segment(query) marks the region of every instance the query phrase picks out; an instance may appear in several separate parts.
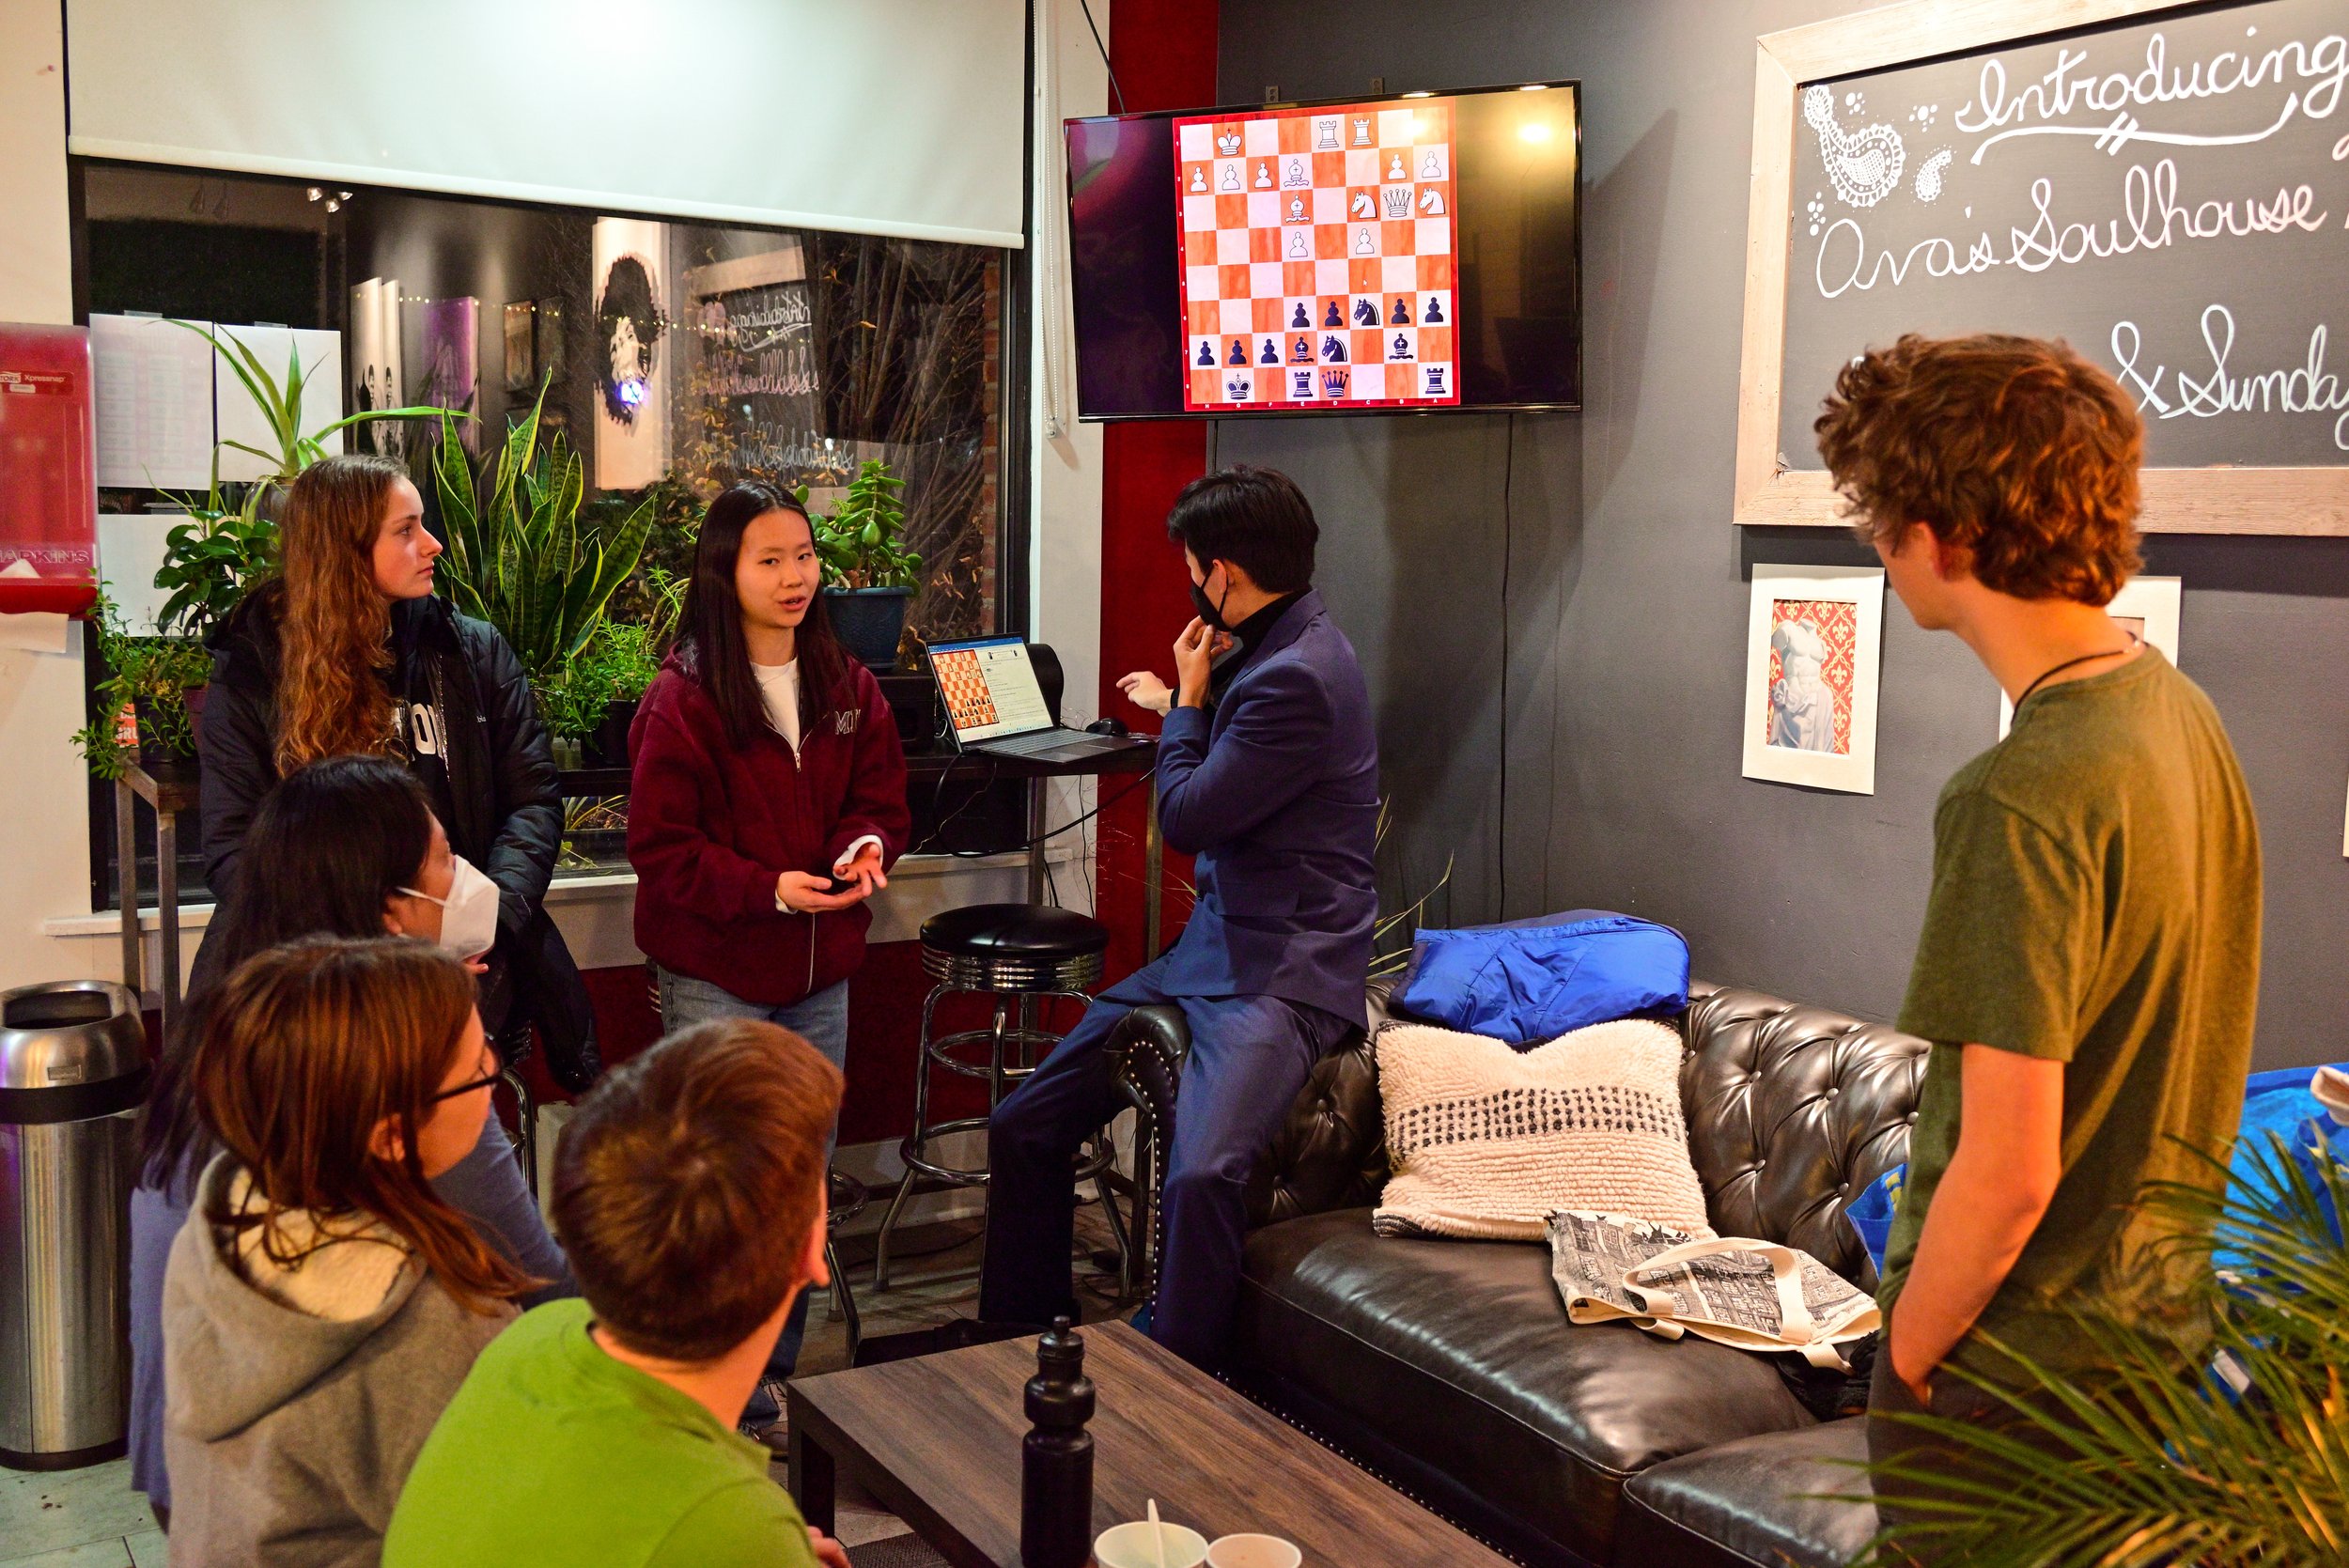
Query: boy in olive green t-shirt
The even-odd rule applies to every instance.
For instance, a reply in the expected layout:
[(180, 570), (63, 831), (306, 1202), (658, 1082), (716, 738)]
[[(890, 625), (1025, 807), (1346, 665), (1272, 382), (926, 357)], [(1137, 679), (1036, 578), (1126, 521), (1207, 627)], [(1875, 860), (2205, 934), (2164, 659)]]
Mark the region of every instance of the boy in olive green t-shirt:
[(794, 1300), (808, 1284), (823, 1284), (825, 1142), (841, 1096), (841, 1074), (798, 1036), (766, 1022), (729, 1018), (682, 1031), (608, 1076), (580, 1107), (559, 1147), (552, 1216), (584, 1296), (529, 1312), (488, 1346), (426, 1442), (405, 1484), (384, 1541), (383, 1568), (848, 1568), (843, 1549), (805, 1525), (788, 1494), (768, 1477), (769, 1450), (734, 1430)]
[[(1989, 335), (1936, 341), (1910, 336), (1847, 365), (1816, 427), (1830, 473), (1920, 628), (1952, 631), (1971, 647), (2015, 705), (2011, 735), (1951, 779), (1936, 807), (1934, 880), (1900, 1027), (1934, 1042), (1878, 1297), (1888, 1318), (1870, 1409), (1995, 1421), (2007, 1407), (1942, 1367), (2023, 1387), (2029, 1374), (1984, 1342), (1985, 1334), (2056, 1373), (2082, 1371), (2087, 1351), (2067, 1314), (2091, 1306), (2191, 1339), (2173, 1269), (2193, 1265), (2164, 1247), (2179, 1221), (2141, 1202), (2148, 1182), (2219, 1182), (2191, 1150), (2223, 1157), (2238, 1121), (2251, 1046), (2259, 954), (2260, 852), (2252, 807), (2225, 730), (2203, 692), (2103, 608), (2135, 570), (2142, 423), (2112, 380), (2061, 343)], [(1932, 1467), (1952, 1459), (1906, 1424), (1871, 1419), (1872, 1454)], [(1875, 1483), (1889, 1523), (1901, 1517), (1888, 1477)]]

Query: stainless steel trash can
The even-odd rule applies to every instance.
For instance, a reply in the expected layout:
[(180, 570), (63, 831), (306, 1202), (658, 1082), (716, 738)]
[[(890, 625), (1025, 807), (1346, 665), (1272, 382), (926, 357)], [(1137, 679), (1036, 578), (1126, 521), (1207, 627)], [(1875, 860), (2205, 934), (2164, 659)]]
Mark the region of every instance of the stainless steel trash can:
[(0, 992), (0, 1465), (18, 1469), (65, 1469), (115, 1458), (125, 1452), (129, 1367), (127, 1333), (127, 1209), (136, 1166), (134, 1121), (148, 1076), (138, 1000), (122, 985), (90, 981), (31, 986)]

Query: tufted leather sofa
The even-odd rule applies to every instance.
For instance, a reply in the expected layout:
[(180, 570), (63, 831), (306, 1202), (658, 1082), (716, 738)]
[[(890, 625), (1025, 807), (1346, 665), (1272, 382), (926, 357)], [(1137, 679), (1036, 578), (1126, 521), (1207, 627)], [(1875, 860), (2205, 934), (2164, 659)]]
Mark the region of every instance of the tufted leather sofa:
[[(1375, 1237), (1367, 1213), (1388, 1175), (1378, 1089), (1367, 1035), (1319, 1063), (1252, 1183), (1242, 1289), (1228, 1378), (1520, 1562), (1548, 1565), (1843, 1564), (1875, 1533), (1873, 1508), (1802, 1496), (1865, 1490), (1865, 1479), (1841, 1462), (1865, 1459), (1863, 1421), (1816, 1421), (1766, 1358), (1694, 1338), (1667, 1343), (1625, 1325), (1569, 1326), (1540, 1245)], [(1793, 1243), (1869, 1289), (1867, 1257), (1841, 1211), (1880, 1172), (1905, 1159), (1926, 1044), (1884, 1027), (1750, 990), (1697, 985), (1685, 1018), (1681, 1086), (1696, 1168), (1718, 1232)], [(1179, 1011), (1144, 1007), (1122, 1030), (1128, 1089), (1143, 1110), (1145, 1179), (1157, 1172), (1185, 1037)], [(1374, 1032), (1387, 1001), (1374, 990)]]

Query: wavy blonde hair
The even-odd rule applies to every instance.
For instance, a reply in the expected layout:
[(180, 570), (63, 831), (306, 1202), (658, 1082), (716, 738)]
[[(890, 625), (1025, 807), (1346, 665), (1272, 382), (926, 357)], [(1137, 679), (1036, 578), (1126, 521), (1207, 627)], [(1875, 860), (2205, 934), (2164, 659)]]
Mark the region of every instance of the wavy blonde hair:
[(372, 553), (394, 483), (408, 476), (400, 464), (372, 454), (327, 457), (303, 472), (290, 485), (281, 520), (283, 599), (275, 758), (281, 776), (325, 756), (383, 752), (391, 737), (393, 705), (380, 674), (391, 666), (389, 604), (373, 579)]

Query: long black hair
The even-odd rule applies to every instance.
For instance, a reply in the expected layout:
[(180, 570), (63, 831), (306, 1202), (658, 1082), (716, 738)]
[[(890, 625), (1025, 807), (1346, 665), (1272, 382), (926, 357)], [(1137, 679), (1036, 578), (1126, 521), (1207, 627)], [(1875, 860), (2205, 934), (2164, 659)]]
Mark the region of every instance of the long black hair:
[(248, 830), (237, 890), (207, 932), (197, 975), (157, 1066), (141, 1126), (144, 1180), (161, 1188), (189, 1177), (190, 1156), (213, 1143), (194, 1104), (188, 1062), (221, 985), (248, 956), (309, 935), (359, 939), (382, 937), (385, 901), (413, 883), (429, 851), (432, 816), (427, 793), (406, 768), (380, 755), (340, 755), (319, 760), (288, 775), (264, 797)]
[[(699, 535), (693, 568), (685, 601), (679, 658), (684, 672), (703, 688), (719, 710), (730, 745), (741, 750), (769, 726), (743, 631), (735, 573), (744, 533), (753, 520), (777, 510), (794, 513), (814, 527), (804, 505), (788, 492), (766, 482), (747, 481), (729, 487), (708, 505)], [(814, 595), (795, 638), (795, 657), (799, 667), (801, 735), (813, 735), (818, 722), (844, 696), (851, 659), (833, 633), (821, 589)]]

